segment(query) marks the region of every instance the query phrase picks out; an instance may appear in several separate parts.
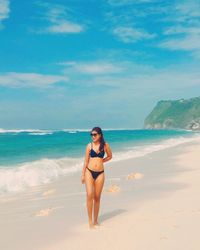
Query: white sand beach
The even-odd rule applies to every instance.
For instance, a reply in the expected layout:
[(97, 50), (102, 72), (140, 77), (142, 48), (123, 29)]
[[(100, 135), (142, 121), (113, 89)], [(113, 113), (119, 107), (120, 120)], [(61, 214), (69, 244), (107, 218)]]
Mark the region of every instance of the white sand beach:
[(154, 152), (142, 157), (114, 162), (105, 163), (105, 174), (106, 178), (102, 195), (99, 216), (100, 227), (96, 225), (95, 229), (89, 229), (86, 207), (86, 198), (85, 185), (80, 182), (80, 173), (74, 173), (69, 176), (64, 176), (52, 183), (33, 188), (29, 191), (0, 198), (0, 219), (1, 223), (0, 236), (0, 249), (5, 250), (85, 250), (98, 250), (102, 249), (125, 250), (200, 250), (200, 244), (199, 234), (200, 228), (200, 201), (199, 197), (200, 183), (200, 139), (193, 142), (188, 142), (177, 146)]

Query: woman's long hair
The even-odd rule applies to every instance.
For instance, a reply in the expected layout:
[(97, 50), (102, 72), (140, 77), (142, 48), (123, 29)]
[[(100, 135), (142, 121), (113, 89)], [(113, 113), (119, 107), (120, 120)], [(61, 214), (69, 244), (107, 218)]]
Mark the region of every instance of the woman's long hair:
[(104, 148), (105, 142), (102, 130), (100, 127), (93, 127), (92, 131), (95, 131), (99, 134), (101, 134), (100, 141), (99, 151), (102, 151)]

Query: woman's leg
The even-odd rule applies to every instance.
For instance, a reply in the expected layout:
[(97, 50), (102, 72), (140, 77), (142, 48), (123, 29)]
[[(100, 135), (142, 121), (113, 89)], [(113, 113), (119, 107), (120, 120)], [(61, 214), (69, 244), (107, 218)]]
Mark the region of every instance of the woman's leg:
[(99, 175), (96, 179), (94, 183), (94, 224), (98, 224), (98, 216), (100, 204), (101, 193), (103, 188), (105, 177), (104, 171), (103, 173), (99, 174)]
[(86, 169), (85, 174), (85, 182), (87, 197), (87, 209), (89, 222), (89, 226), (92, 227), (93, 227), (92, 217), (93, 205), (94, 191), (93, 187), (94, 189), (94, 180), (91, 174), (88, 169)]

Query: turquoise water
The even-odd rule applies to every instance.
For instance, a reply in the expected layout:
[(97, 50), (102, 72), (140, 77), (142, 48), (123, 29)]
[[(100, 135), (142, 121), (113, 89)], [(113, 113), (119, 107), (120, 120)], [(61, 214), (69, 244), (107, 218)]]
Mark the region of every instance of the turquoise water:
[[(0, 133), (0, 167), (3, 166), (11, 167), (23, 162), (32, 161), (40, 159), (44, 157), (51, 158), (70, 157), (74, 157), (74, 158), (83, 156), (85, 149), (86, 144), (91, 141), (91, 139), (88, 131), (49, 131), (45, 132), (44, 130), (41, 132), (18, 132)], [(164, 139), (181, 136), (190, 135), (192, 133), (187, 131), (169, 130), (156, 130), (158, 131), (150, 130), (115, 130), (111, 131), (104, 131), (104, 136), (105, 140), (109, 142), (110, 146), (112, 146), (113, 150), (121, 150), (126, 149), (126, 146), (132, 146), (146, 143), (156, 141), (160, 139)]]
[[(50, 182), (52, 180), (60, 175), (67, 174), (73, 172), (78, 171), (82, 168), (86, 145), (91, 141), (89, 131), (73, 130), (30, 130), (26, 131), (20, 130), (9, 131), (1, 130), (0, 137), (0, 194), (10, 192), (23, 190), (30, 186), (33, 186)], [(104, 137), (111, 147), (113, 154), (113, 161), (125, 159), (133, 157), (139, 157), (151, 152), (176, 145), (188, 140), (191, 140), (200, 134), (189, 131), (181, 130), (104, 130)]]

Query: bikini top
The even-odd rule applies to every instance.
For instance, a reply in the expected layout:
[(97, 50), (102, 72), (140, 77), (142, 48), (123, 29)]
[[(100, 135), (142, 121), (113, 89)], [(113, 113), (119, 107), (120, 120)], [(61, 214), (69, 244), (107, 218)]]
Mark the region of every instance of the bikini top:
[(96, 152), (92, 147), (92, 143), (91, 142), (91, 146), (90, 155), (92, 157), (98, 157), (103, 158), (105, 153), (103, 149), (101, 152), (97, 153)]

